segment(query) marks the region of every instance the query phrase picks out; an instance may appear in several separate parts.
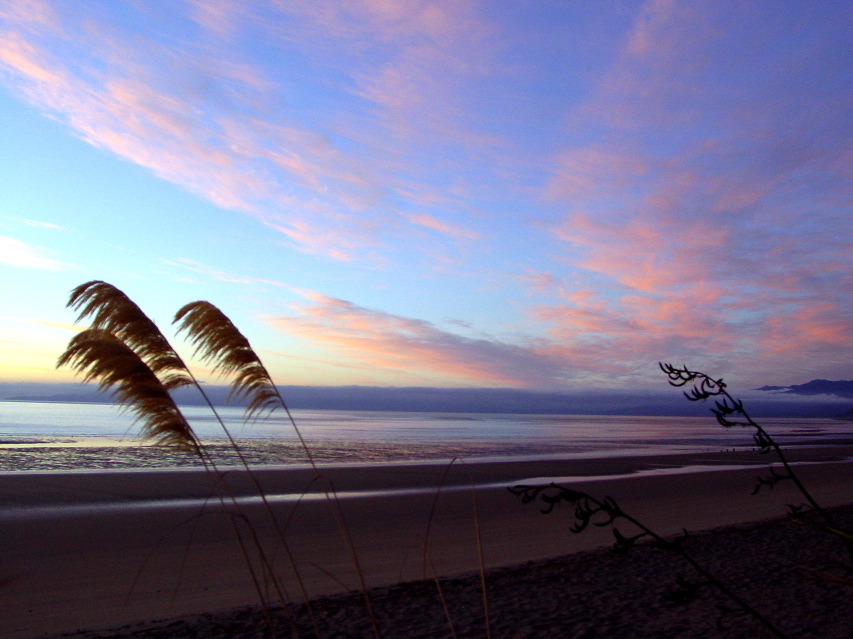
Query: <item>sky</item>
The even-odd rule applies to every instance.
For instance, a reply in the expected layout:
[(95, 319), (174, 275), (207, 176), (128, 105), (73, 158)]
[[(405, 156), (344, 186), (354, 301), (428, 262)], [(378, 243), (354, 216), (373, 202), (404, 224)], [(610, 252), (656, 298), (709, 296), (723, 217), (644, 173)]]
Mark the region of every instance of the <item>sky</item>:
[(853, 165), (853, 5), (847, 2), (585, 1), (249, 0), (15, 1), (0, 6), (0, 381), (72, 381), (73, 373), (54, 364), (79, 325), (65, 304), (72, 287), (97, 278), (127, 292), (190, 360), (192, 351), (171, 326), (174, 313), (187, 302), (205, 298), (223, 310), (248, 337), (279, 384), (514, 388), (555, 391), (665, 387), (657, 361), (676, 361), (745, 387), (853, 377), (853, 234), (851, 228), (851, 169)]

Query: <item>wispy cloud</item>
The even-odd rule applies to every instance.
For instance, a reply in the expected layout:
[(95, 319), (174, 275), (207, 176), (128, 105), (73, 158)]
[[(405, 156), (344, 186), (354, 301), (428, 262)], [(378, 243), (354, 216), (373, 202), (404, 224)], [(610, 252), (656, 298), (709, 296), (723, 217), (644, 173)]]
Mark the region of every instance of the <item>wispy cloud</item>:
[(65, 231), (68, 230), (64, 227), (47, 221), (27, 219), (23, 219), (22, 222), (28, 226), (41, 229), (56, 231)]
[(459, 239), (478, 240), (482, 235), (478, 232), (462, 228), (456, 225), (441, 221), (432, 215), (426, 214), (401, 214), (403, 218), (414, 225), (422, 227), (453, 238)]
[(214, 267), (189, 258), (178, 258), (173, 260), (166, 260), (167, 264), (177, 267), (184, 271), (203, 276), (216, 281), (234, 284), (258, 284), (269, 285), (282, 288), (290, 288), (287, 284), (269, 278), (257, 277), (231, 273), (223, 269)]
[[(248, 218), (253, 232), (269, 280), (224, 256), (220, 266), (199, 237), (188, 238), (169, 274), (195, 283), (287, 288), (285, 303), (303, 286), (322, 290), (271, 323), (308, 346), (298, 356), (330, 353), (326, 366), (346, 367), (378, 382), (552, 387), (582, 379), (634, 381), (660, 358), (707, 362), (741, 371), (779, 369), (787, 358), (798, 375), (841, 370), (851, 354), (853, 239), (849, 218), (853, 159), (848, 7), (823, 2), (819, 9), (773, 3), (654, 0), (614, 8), (608, 3), (510, 3), (373, 0), (246, 3), (240, 0), (184, 0), (156, 10), (145, 3), (66, 3), (31, 0), (0, 5), (0, 84), (89, 143), (239, 216), (217, 217), (217, 242)], [(68, 268), (43, 248), (6, 237), (0, 262), (38, 269)], [(423, 295), (435, 297), (435, 316), (423, 315)], [(59, 231), (59, 225), (18, 218), (14, 222)], [(380, 289), (394, 302), (377, 302)]]
[(72, 264), (54, 259), (46, 249), (30, 245), (18, 239), (6, 236), (0, 236), (0, 264), (23, 268), (56, 271), (65, 271), (74, 268)]
[(307, 302), (296, 306), (291, 314), (268, 317), (268, 323), (283, 333), (335, 353), (335, 366), (357, 368), (365, 373), (365, 383), (384, 384), (391, 374), (397, 385), (486, 386), (556, 387), (568, 373), (562, 362), (541, 351), (536, 344), (517, 344), (492, 338), (473, 338), (445, 331), (426, 321), (403, 317), (365, 308), (344, 300), (306, 291)]
[[(458, 124), (466, 118), (472, 127), (475, 120), (453, 105), (453, 89), (481, 71), (455, 57), (453, 49), (483, 41), (482, 28), (467, 3), (402, 5), (395, 3), (294, 3), (250, 12), (240, 3), (223, 1), (212, 3), (191, 3), (184, 15), (201, 27), (195, 40), (165, 44), (153, 38), (161, 26), (156, 15), (140, 7), (138, 30), (131, 35), (93, 13), (66, 11), (4, 11), (6, 29), (0, 51), (0, 64), (7, 71), (10, 85), (28, 100), (64, 120), (86, 141), (138, 164), (220, 206), (251, 215), (286, 235), (295, 247), (345, 261), (361, 256), (358, 248), (383, 242), (382, 228), (395, 219), (400, 234), (411, 223), (413, 234), (429, 220), (449, 238), (476, 236), (448, 223), (441, 226), (427, 213), (398, 214), (398, 210), (416, 211), (416, 201), (408, 202), (411, 172), (433, 172), (431, 159), (416, 150), (427, 139), (474, 152), (484, 141)], [(317, 86), (313, 78), (306, 78), (311, 90), (281, 84), (252, 50), (238, 47), (238, 39), (248, 32), (262, 33), (282, 56), (299, 50), (311, 63), (328, 63), (344, 49), (361, 62), (335, 85)], [(308, 113), (299, 104), (299, 93), (316, 102), (316, 94), (331, 94)], [(364, 48), (378, 41), (385, 50), (382, 62), (373, 59)], [(312, 29), (319, 38), (294, 38), (289, 29)], [(316, 239), (319, 228), (325, 229), (323, 242)]]
[[(596, 289), (595, 305), (577, 299), (574, 304), (537, 307), (535, 316), (548, 320), (573, 350), (595, 344), (602, 354), (625, 360), (651, 353), (701, 357), (746, 366), (742, 359), (754, 358), (766, 366), (775, 353), (824, 355), (845, 342), (852, 316), (849, 298), (831, 292), (849, 285), (853, 237), (830, 206), (814, 210), (816, 192), (843, 207), (849, 199), (849, 118), (833, 91), (822, 89), (799, 95), (779, 91), (778, 77), (798, 87), (831, 73), (813, 50), (825, 46), (818, 26), (804, 28), (801, 41), (775, 51), (773, 26), (756, 9), (707, 3), (659, 2), (648, 2), (592, 98), (568, 115), (570, 127), (592, 131), (592, 141), (563, 147), (554, 158), (554, 171), (544, 195), (563, 207), (562, 221), (551, 230), (567, 246), (566, 259), (589, 274), (579, 287)], [(773, 51), (776, 57), (755, 60), (747, 50)], [(706, 78), (725, 69), (726, 83), (708, 83)], [(736, 38), (753, 27), (752, 40)]]

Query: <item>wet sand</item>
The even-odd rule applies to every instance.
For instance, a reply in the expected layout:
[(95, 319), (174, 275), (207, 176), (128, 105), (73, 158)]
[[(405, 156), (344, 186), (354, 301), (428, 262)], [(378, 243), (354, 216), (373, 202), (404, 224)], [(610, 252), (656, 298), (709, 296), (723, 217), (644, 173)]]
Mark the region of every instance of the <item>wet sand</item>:
[[(659, 593), (679, 575), (692, 578), (690, 570), (649, 547), (620, 558), (599, 550), (613, 544), (609, 526), (571, 535), (572, 509), (564, 505), (548, 516), (509, 493), (506, 486), (565, 478), (564, 483), (598, 497), (613, 496), (623, 509), (667, 536), (777, 518), (800, 499), (790, 481), (752, 497), (756, 477), (765, 474), (769, 458), (743, 452), (595, 460), (548, 460), (324, 466), (322, 482), (306, 467), (258, 467), (256, 475), (269, 498), (274, 522), (265, 506), (250, 498), (255, 487), (242, 471), (227, 469), (223, 505), (205, 472), (196, 469), (0, 472), (0, 637), (42, 637), (87, 630), (83, 636), (134, 636), (127, 624), (146, 624), (144, 637), (263, 637), (268, 632), (258, 601), (299, 609), (306, 599), (334, 596), (314, 606), (323, 610), (324, 636), (373, 636), (361, 594), (353, 600), (341, 594), (360, 589), (356, 556), (365, 587), (386, 589), (373, 593), (383, 637), (452, 636), (435, 597), (436, 583), (407, 583), (440, 574), (459, 636), (486, 636), (478, 564), (482, 553), (491, 617), (498, 637), (597, 636), (716, 636), (714, 598), (700, 612), (662, 605)], [(795, 574), (794, 603), (783, 599), (783, 616), (796, 636), (838, 636), (838, 622), (808, 602), (820, 599), (850, 619), (850, 593), (834, 602), (833, 595), (845, 588), (819, 579), (804, 580), (802, 566), (824, 566), (808, 552), (829, 561), (840, 559), (827, 535), (790, 522), (776, 523), (759, 533), (740, 530), (695, 536), (692, 541), (716, 570), (736, 570), (733, 578), (765, 594)], [(824, 462), (797, 466), (798, 472), (824, 506), (840, 506), (853, 502), (853, 463), (829, 461), (848, 458), (853, 451), (843, 447), (791, 451), (795, 460)], [(659, 634), (667, 623), (686, 623), (699, 634)], [(319, 488), (325, 481), (340, 497), (330, 505)], [(271, 566), (283, 587), (277, 593), (263, 566)], [(281, 621), (280, 636), (294, 636), (290, 622)], [(311, 624), (303, 614), (298, 623), (312, 637)], [(804, 625), (824, 633), (808, 635)], [(667, 473), (685, 465), (689, 472)], [(574, 609), (571, 619), (558, 611)]]

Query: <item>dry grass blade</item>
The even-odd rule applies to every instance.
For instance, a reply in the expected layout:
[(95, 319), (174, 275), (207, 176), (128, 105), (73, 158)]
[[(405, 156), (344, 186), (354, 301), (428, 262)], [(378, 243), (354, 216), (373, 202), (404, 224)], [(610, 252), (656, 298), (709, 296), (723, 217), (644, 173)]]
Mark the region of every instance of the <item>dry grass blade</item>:
[(80, 285), (72, 290), (67, 305), (78, 312), (77, 322), (89, 318), (92, 328), (107, 331), (120, 339), (137, 354), (160, 379), (168, 390), (193, 383), (190, 377), (185, 374), (186, 366), (154, 323), (136, 304), (119, 289), (108, 283), (96, 279)]
[(148, 365), (123, 341), (108, 331), (97, 329), (88, 329), (72, 338), (66, 350), (60, 355), (57, 366), (67, 365), (83, 376), (86, 382), (96, 381), (101, 390), (110, 390), (118, 402), (133, 412), (140, 423), (143, 437), (155, 440), (157, 444), (199, 453), (199, 445), (192, 429), (172, 399), (168, 391)]
[[(212, 371), (220, 375), (235, 375), (227, 398), (238, 398), (248, 396), (247, 418), (258, 417), (260, 413), (269, 412), (278, 407), (283, 407), (310, 463), (319, 476), (314, 460), (289, 410), (281, 397), (268, 372), (251, 346), (248, 340), (218, 308), (206, 301), (198, 301), (183, 306), (176, 314), (174, 323), (180, 322), (178, 329), (187, 333), (196, 353), (204, 362), (213, 363)], [(220, 419), (225, 433), (255, 486), (276, 529), (307, 604), (308, 594), (284, 534), (258, 481), (242, 454), (238, 445)], [(216, 415), (215, 409), (200, 386), (200, 390)], [(308, 610), (313, 622), (317, 623), (309, 603)]]
[[(247, 339), (223, 312), (208, 301), (197, 301), (184, 305), (175, 315), (174, 323), (178, 324), (178, 332), (185, 332), (195, 349), (195, 353), (202, 361), (211, 365), (214, 373), (233, 377), (229, 398), (247, 398), (246, 417), (252, 419), (257, 418), (278, 408), (284, 409), (309, 463), (318, 478), (322, 477), (309, 448), (289, 409), (269, 373)], [(372, 608), (360, 563), (333, 486), (324, 480), (323, 490), (328, 504), (350, 554), (376, 638), (381, 636)]]

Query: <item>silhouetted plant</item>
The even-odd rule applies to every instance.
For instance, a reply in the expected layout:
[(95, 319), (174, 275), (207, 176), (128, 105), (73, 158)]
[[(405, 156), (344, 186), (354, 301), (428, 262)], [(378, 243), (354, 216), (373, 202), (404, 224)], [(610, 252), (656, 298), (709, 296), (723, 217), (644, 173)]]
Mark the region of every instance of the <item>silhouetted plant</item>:
[(67, 348), (59, 358), (57, 366), (67, 365), (83, 376), (85, 382), (96, 382), (101, 390), (109, 390), (117, 401), (136, 415), (137, 422), (141, 422), (143, 436), (154, 440), (157, 444), (201, 454), (199, 442), (193, 430), (173, 400), (167, 389), (154, 372), (126, 343), (107, 330), (94, 328), (80, 332), (71, 339)]
[[(664, 592), (664, 600), (671, 604), (679, 604), (695, 599), (703, 587), (714, 586), (736, 606), (717, 605), (719, 610), (718, 627), (722, 628), (728, 619), (739, 614), (751, 615), (776, 636), (783, 637), (787, 636), (767, 618), (695, 560), (682, 544), (689, 534), (666, 540), (645, 524), (624, 511), (612, 497), (598, 498), (578, 490), (552, 483), (548, 485), (529, 486), (521, 485), (510, 488), (510, 492), (520, 498), (523, 503), (540, 502), (543, 514), (551, 513), (557, 505), (564, 502), (574, 507), (575, 523), (569, 527), (572, 534), (579, 534), (590, 526), (611, 527), (615, 541), (614, 550), (619, 553), (626, 553), (641, 540), (650, 540), (654, 545), (677, 554), (702, 577), (702, 581), (693, 582), (680, 578)], [(841, 537), (849, 551), (853, 552), (850, 533), (840, 528), (830, 513), (817, 502), (796, 474), (781, 448), (768, 432), (750, 417), (741, 402), (729, 394), (722, 379), (715, 379), (703, 373), (661, 362), (659, 367), (669, 378), (670, 384), (676, 387), (691, 386), (684, 394), (690, 401), (700, 401), (715, 397), (715, 406), (710, 410), (723, 427), (748, 427), (753, 429), (753, 440), (761, 453), (775, 453), (782, 466), (781, 471), (771, 467), (767, 476), (759, 477), (753, 495), (765, 487), (771, 488), (783, 481), (792, 481), (806, 500), (806, 505), (788, 507), (792, 515), (801, 517), (808, 512), (816, 512), (823, 520), (822, 529)], [(624, 535), (615, 525), (621, 521), (633, 525), (640, 532), (630, 536)]]
[(667, 363), (659, 363), (660, 368), (669, 378), (669, 383), (677, 388), (691, 385), (690, 390), (683, 393), (689, 401), (702, 401), (712, 398), (720, 398), (715, 400), (715, 408), (710, 409), (715, 416), (719, 424), (726, 428), (741, 427), (754, 429), (753, 439), (759, 451), (764, 454), (774, 452), (785, 469), (781, 474), (771, 467), (769, 476), (759, 478), (753, 494), (757, 493), (764, 487), (772, 488), (781, 481), (792, 481), (807, 500), (810, 508), (826, 516), (826, 512), (813, 498), (794, 472), (781, 448), (764, 428), (757, 423), (749, 416), (740, 400), (736, 399), (726, 390), (727, 386), (722, 379), (714, 379), (703, 373), (691, 370), (686, 367), (677, 367)]
[[(231, 433), (199, 381), (151, 319), (119, 289), (103, 281), (95, 280), (77, 286), (70, 295), (68, 306), (79, 312), (77, 322), (89, 319), (91, 327), (73, 338), (56, 365), (69, 365), (84, 376), (84, 382), (97, 381), (101, 390), (111, 390), (120, 403), (134, 412), (141, 423), (143, 437), (154, 439), (157, 444), (194, 453), (211, 474), (217, 497), (228, 512), (265, 614), (268, 614), (267, 596), (253, 567), (237, 523), (248, 531), (251, 544), (260, 557), (264, 576), (272, 585), (283, 605), (290, 601), (248, 518), (241, 511), (234, 496), (222, 493), (228, 489), (214, 461), (171, 397), (170, 392), (183, 386), (195, 385), (218, 422), (266, 508), (294, 574), (309, 615), (318, 635), (316, 621), (305, 586), (286, 538), (260, 484)], [(246, 420), (266, 418), (274, 409), (284, 409), (307, 458), (321, 485), (352, 560), (375, 636), (380, 636), (361, 567), (333, 487), (323, 477), (315, 463), (309, 447), (268, 371), (247, 339), (218, 307), (206, 301), (198, 301), (183, 306), (174, 317), (180, 332), (186, 332), (202, 362), (213, 364), (213, 372), (233, 378), (228, 399), (247, 399)]]
[(669, 378), (669, 383), (675, 387), (684, 387), (690, 385), (689, 391), (684, 391), (685, 397), (691, 401), (702, 401), (714, 398), (715, 407), (711, 409), (719, 424), (726, 428), (740, 427), (753, 429), (753, 441), (760, 452), (764, 454), (774, 454), (782, 466), (782, 472), (771, 466), (767, 475), (758, 477), (757, 483), (751, 494), (756, 494), (764, 488), (773, 489), (778, 483), (791, 481), (807, 502), (801, 505), (789, 504), (789, 514), (799, 518), (810, 512), (816, 513), (822, 520), (822, 529), (839, 536), (853, 559), (853, 548), (849, 532), (842, 530), (829, 511), (818, 503), (796, 473), (781, 447), (766, 430), (749, 415), (742, 402), (731, 395), (722, 379), (715, 379), (701, 372), (691, 370), (685, 366), (678, 367), (668, 363), (659, 363), (660, 368)]
[(151, 369), (168, 391), (191, 384), (195, 381), (188, 368), (153, 321), (121, 290), (103, 281), (93, 280), (75, 287), (71, 292), (67, 306), (79, 312), (76, 321), (90, 320), (90, 327), (113, 335), (135, 353)]
[[(171, 397), (166, 387), (143, 359), (122, 340), (110, 332), (100, 329), (88, 329), (73, 337), (65, 351), (59, 358), (57, 366), (68, 365), (84, 376), (84, 381), (96, 381), (101, 390), (110, 390), (119, 403), (137, 415), (137, 421), (141, 422), (143, 437), (154, 439), (158, 445), (191, 452), (198, 456), (207, 471), (211, 474), (213, 488), (224, 510), (230, 514), (229, 518), (242, 551), (254, 585), (266, 614), (267, 605), (259, 577), (254, 569), (241, 530), (241, 524), (246, 524), (250, 537), (255, 537), (247, 518), (235, 508), (228, 508), (215, 465), (188, 422)], [(271, 574), (270, 564), (259, 544), (256, 549), (267, 572)]]
[(248, 340), (222, 311), (208, 301), (197, 301), (184, 305), (176, 314), (173, 323), (178, 324), (178, 332), (186, 332), (195, 349), (195, 353), (202, 361), (213, 365), (212, 372), (225, 376), (233, 376), (227, 399), (247, 399), (246, 418), (250, 420), (266, 416), (279, 407), (284, 410), (313, 470), (318, 471), (309, 447), (271, 376)]
[[(376, 636), (380, 634), (358, 556), (332, 485), (325, 480), (315, 462), (308, 445), (270, 374), (248, 340), (221, 310), (208, 301), (197, 301), (184, 305), (176, 314), (174, 320), (180, 332), (185, 332), (196, 349), (195, 353), (202, 361), (213, 365), (212, 372), (233, 377), (228, 397), (247, 400), (245, 415), (246, 421), (266, 417), (279, 407), (284, 410), (320, 485), (353, 564), (364, 599), (366, 608)], [(232, 445), (236, 448), (238, 444), (231, 439)]]
[[(628, 552), (642, 539), (649, 540), (658, 547), (676, 554), (692, 567), (705, 580), (695, 585), (680, 578), (674, 586), (670, 586), (663, 595), (666, 602), (682, 604), (695, 599), (701, 586), (713, 585), (735, 604), (736, 608), (717, 606), (720, 613), (717, 624), (721, 629), (731, 616), (741, 613), (751, 615), (777, 637), (788, 637), (766, 617), (704, 567), (684, 548), (683, 543), (689, 536), (685, 530), (683, 535), (672, 539), (666, 539), (622, 509), (612, 497), (606, 497), (599, 499), (587, 493), (553, 483), (546, 485), (529, 486), (521, 485), (511, 487), (509, 491), (526, 503), (541, 502), (541, 512), (546, 515), (552, 512), (558, 504), (564, 502), (574, 507), (575, 523), (569, 527), (572, 534), (580, 534), (590, 526), (611, 528), (615, 540), (614, 551), (620, 554)], [(627, 537), (614, 525), (620, 521), (630, 524), (640, 531), (636, 534)]]

